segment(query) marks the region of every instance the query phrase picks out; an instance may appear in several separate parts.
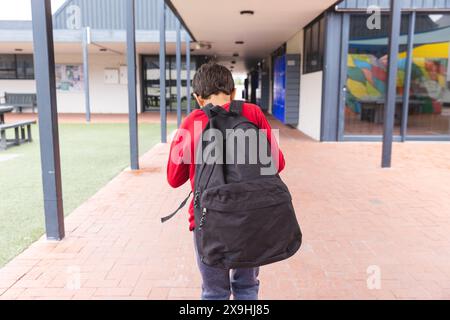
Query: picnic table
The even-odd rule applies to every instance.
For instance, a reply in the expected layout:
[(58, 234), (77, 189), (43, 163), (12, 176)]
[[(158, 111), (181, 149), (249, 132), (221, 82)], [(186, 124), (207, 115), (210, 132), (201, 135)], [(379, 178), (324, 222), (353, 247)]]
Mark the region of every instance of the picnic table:
[(0, 106), (0, 124), (4, 124), (4, 114), (8, 113), (13, 111), (13, 107), (4, 107)]
[[(5, 150), (10, 146), (32, 141), (31, 125), (36, 124), (36, 120), (31, 120), (21, 121), (13, 123), (5, 124), (4, 117), (5, 113), (11, 112), (13, 109), (13, 107), (0, 106), (0, 150)], [(6, 134), (6, 130), (14, 128), (14, 139), (7, 139)]]

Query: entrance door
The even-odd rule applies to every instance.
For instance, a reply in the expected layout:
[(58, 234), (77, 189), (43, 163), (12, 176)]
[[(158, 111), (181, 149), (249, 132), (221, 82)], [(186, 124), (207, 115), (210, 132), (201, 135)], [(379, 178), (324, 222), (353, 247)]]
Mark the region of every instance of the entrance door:
[[(143, 111), (160, 111), (160, 79), (159, 56), (155, 55), (153, 56), (143, 56), (142, 61), (143, 75), (142, 79), (143, 85)], [(176, 62), (174, 56), (166, 56), (166, 107), (167, 111), (176, 111), (177, 100), (176, 93)], [(187, 76), (185, 58), (182, 56), (181, 77), (181, 91), (182, 111), (186, 111), (187, 107)], [(190, 71), (191, 83), (195, 74), (196, 66), (196, 60), (191, 58), (191, 73)], [(191, 100), (191, 110), (195, 108), (195, 101)]]

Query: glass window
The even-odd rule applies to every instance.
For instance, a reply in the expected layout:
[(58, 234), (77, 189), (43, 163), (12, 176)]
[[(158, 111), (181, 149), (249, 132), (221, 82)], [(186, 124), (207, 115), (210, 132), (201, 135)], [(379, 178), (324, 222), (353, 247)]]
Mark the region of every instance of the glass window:
[[(381, 18), (381, 29), (367, 29), (367, 14), (352, 14), (350, 20), (350, 30), (347, 66), (347, 74), (344, 135), (379, 135), (383, 134), (384, 107), (386, 88), (388, 53), (388, 29), (389, 17), (384, 13)], [(408, 16), (403, 14), (401, 24), (399, 66), (397, 80), (397, 100), (395, 114), (395, 127), (394, 134), (399, 135), (402, 114), (403, 88), (405, 69), (405, 52), (407, 44)]]
[(17, 72), (17, 78), (20, 79), (34, 79), (34, 73), (33, 56), (31, 55), (18, 55), (16, 56)]
[(16, 77), (16, 64), (15, 55), (9, 54), (4, 54), (0, 55), (0, 79), (15, 79)]
[(0, 79), (34, 79), (33, 56), (25, 54), (21, 55), (7, 54), (0, 54)]
[(307, 67), (308, 62), (310, 61), (311, 47), (311, 28), (306, 28), (304, 31), (304, 38), (305, 36), (304, 45), (304, 60), (305, 58), (304, 67), (304, 73), (306, 73)]
[(323, 19), (320, 19), (320, 24), (319, 43), (319, 51), (320, 55), (319, 57), (319, 61), (322, 61), (322, 65), (323, 63), (324, 55), (325, 37), (325, 18), (321, 18)]
[(449, 66), (450, 14), (433, 14), (417, 13), (415, 30), (410, 93), (410, 98), (408, 114), (408, 122), (407, 135), (450, 135), (450, 79)]
[[(152, 110), (159, 111), (160, 91), (160, 81), (159, 58), (158, 56), (143, 56), (143, 79), (144, 111), (150, 111)], [(168, 111), (175, 111), (177, 103), (176, 86), (176, 56), (166, 56), (166, 102)], [(182, 55), (181, 86), (182, 110), (187, 110), (187, 76), (185, 59)], [(190, 71), (191, 84), (195, 74), (196, 66), (195, 58), (191, 56), (191, 73)], [(191, 109), (195, 108), (195, 103), (194, 99), (191, 99)], [(190, 92), (192, 93), (192, 88)]]
[(325, 25), (324, 16), (311, 24), (304, 29), (304, 54), (305, 60), (303, 73), (308, 73), (320, 71), (323, 69), (324, 41), (324, 37)]

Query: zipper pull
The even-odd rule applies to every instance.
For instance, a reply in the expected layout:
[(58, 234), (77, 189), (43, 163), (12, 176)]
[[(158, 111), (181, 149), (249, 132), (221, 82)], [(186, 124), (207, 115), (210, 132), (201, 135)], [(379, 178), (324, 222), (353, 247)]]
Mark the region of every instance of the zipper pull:
[(202, 210), (202, 216), (200, 220), (200, 223), (199, 230), (202, 230), (202, 228), (204, 225), (206, 220), (206, 216), (207, 210), (208, 209), (204, 208)]
[(198, 191), (196, 191), (194, 195), (194, 206), (195, 208), (199, 208), (200, 202), (199, 204), (200, 200), (200, 192)]

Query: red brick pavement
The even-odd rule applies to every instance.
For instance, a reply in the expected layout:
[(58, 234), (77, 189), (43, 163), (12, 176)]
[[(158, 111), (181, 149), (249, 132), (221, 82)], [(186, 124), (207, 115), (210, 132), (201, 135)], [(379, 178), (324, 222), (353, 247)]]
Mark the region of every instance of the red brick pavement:
[[(287, 165), (283, 177), (293, 193), (293, 201), (304, 232), (304, 244), (300, 253), (287, 261), (263, 267), (261, 271), (261, 299), (450, 299), (450, 143), (416, 143), (394, 144), (393, 169), (380, 169), (380, 157), (381, 147), (379, 143), (316, 143), (303, 136), (296, 130), (283, 127), (281, 133), (281, 146), (286, 155)], [(165, 165), (168, 149), (167, 145), (158, 145), (141, 159), (143, 169), (135, 173), (126, 170), (120, 174), (66, 219), (67, 236), (62, 242), (49, 242), (42, 238), (0, 270), (0, 299), (197, 299), (200, 293), (200, 281), (194, 260), (192, 236), (188, 231), (187, 214), (182, 214), (163, 226), (158, 219), (175, 208), (188, 191), (186, 187), (179, 190), (171, 190), (165, 181)], [(368, 284), (377, 284), (375, 276), (380, 275), (379, 288), (368, 289)]]

